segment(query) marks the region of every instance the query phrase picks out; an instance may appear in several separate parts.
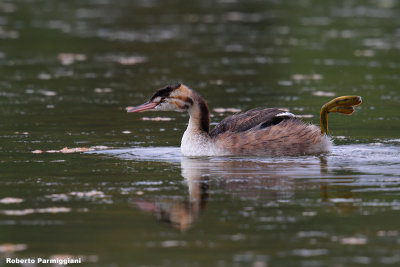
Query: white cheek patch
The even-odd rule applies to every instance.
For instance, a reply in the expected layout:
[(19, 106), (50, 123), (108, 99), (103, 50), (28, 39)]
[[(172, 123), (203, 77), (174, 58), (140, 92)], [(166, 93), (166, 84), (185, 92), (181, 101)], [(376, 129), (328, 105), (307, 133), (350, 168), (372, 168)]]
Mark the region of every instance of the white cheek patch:
[(168, 104), (170, 103), (163, 102), (161, 103), (160, 104), (156, 106), (154, 110), (159, 111), (166, 111), (170, 110), (167, 108), (172, 105)]
[(172, 91), (170, 94), (170, 97), (173, 97), (179, 94), (180, 93), (176, 91)]
[(289, 117), (295, 117), (295, 115), (289, 112), (283, 112), (278, 114), (274, 117), (282, 117), (280, 116)]
[(154, 110), (159, 111), (177, 111), (179, 112), (186, 111), (190, 104), (182, 100), (181, 93), (174, 91), (169, 96), (165, 98), (157, 97), (152, 100), (152, 102), (156, 102), (154, 103), (160, 102), (155, 108)]
[(161, 97), (157, 97), (153, 99), (152, 102), (160, 102), (161, 101)]
[(174, 104), (170, 102), (163, 102), (156, 106), (157, 107), (153, 110), (160, 111), (181, 111), (181, 109), (180, 109)]

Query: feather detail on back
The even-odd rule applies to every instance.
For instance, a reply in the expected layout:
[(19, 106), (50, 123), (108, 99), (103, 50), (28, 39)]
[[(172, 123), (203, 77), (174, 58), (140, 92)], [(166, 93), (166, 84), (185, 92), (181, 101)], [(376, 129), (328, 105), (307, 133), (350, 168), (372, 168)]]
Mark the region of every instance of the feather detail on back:
[(227, 131), (232, 132), (243, 132), (251, 129), (255, 127), (260, 129), (274, 125), (275, 125), (286, 119), (293, 118), (294, 115), (279, 109), (273, 108), (267, 108), (261, 109), (257, 108), (248, 111), (244, 113), (240, 113), (232, 115), (224, 119), (217, 125), (213, 129), (210, 134), (210, 137), (213, 138)]
[(300, 155), (305, 154), (325, 152), (329, 151), (331, 144), (330, 138), (325, 135), (320, 135), (320, 130), (317, 126), (305, 123), (295, 118), (289, 118), (275, 125), (263, 128), (255, 127), (239, 133), (228, 130), (214, 137), (214, 142), (217, 147), (234, 155), (269, 155), (273, 156), (290, 155)]

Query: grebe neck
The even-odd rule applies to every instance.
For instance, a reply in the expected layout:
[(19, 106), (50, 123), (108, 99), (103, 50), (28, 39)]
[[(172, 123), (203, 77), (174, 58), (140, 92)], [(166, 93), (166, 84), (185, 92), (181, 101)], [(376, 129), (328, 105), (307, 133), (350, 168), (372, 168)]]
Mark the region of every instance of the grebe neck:
[(205, 101), (202, 97), (198, 95), (194, 95), (193, 103), (192, 107), (190, 107), (188, 111), (190, 116), (189, 122), (188, 129), (191, 128), (192, 131), (196, 131), (205, 133), (205, 134), (209, 135), (210, 121), (210, 114), (207, 103)]
[(209, 134), (210, 122), (210, 113), (207, 105), (204, 99), (199, 95), (196, 92), (192, 91), (193, 92), (192, 96), (193, 104), (188, 110), (190, 117), (189, 121), (188, 126), (182, 138), (181, 148), (183, 155), (188, 156), (196, 156), (209, 155), (212, 148), (211, 139)]

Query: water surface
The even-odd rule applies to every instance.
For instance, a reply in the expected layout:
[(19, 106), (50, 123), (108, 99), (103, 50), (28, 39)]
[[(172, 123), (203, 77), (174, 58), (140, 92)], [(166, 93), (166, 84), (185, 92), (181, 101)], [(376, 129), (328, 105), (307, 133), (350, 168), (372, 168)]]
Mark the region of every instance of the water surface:
[[(82, 257), (86, 265), (153, 266), (319, 266), (399, 265), (400, 260), (399, 244), (400, 194), (400, 119), (399, 115), (400, 93), (400, 5), (395, 1), (272, 1), (162, 1), (92, 0), (74, 1), (24, 0), (12, 1), (0, 0), (0, 265), (5, 257)], [(125, 114), (124, 106), (142, 104), (156, 88), (181, 81), (201, 93), (210, 106), (213, 125), (234, 111), (260, 107), (280, 107), (302, 116), (304, 121), (317, 124), (320, 106), (335, 96), (353, 94), (362, 96), (364, 101), (353, 116), (330, 114), (329, 126), (335, 145), (329, 154), (294, 157), (221, 157), (187, 158), (180, 155), (179, 146), (188, 118), (184, 113), (163, 113)], [(79, 152), (95, 146), (95, 151)], [(165, 120), (154, 120), (158, 115)]]

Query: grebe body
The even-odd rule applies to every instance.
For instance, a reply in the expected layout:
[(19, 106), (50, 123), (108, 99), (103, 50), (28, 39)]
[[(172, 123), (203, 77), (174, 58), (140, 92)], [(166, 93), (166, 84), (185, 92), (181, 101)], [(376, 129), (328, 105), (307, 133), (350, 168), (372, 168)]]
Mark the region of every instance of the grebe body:
[(332, 112), (338, 112), (346, 114), (350, 114), (355, 110), (351, 107), (361, 103), (361, 98), (357, 96), (348, 96), (335, 99), (322, 107), (321, 114), (321, 129), (314, 125), (304, 123), (293, 114), (276, 108), (253, 109), (243, 113), (235, 114), (224, 119), (210, 131), (210, 113), (206, 102), (197, 92), (182, 84), (160, 88), (150, 99), (147, 103), (136, 107), (127, 107), (127, 112), (140, 112), (149, 110), (158, 111), (187, 111), (190, 115), (188, 126), (182, 137), (181, 148), (183, 156), (248, 155), (269, 155), (273, 156), (298, 155), (328, 152), (332, 143), (330, 138), (327, 134), (327, 113)]

